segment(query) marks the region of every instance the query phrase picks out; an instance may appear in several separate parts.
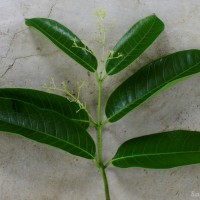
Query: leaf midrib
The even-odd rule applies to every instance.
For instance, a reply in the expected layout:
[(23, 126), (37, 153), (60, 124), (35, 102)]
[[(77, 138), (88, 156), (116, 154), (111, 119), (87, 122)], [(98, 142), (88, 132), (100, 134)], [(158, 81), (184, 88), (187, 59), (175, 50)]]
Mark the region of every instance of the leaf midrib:
[[(35, 106), (39, 109), (47, 111), (54, 112), (57, 114), (62, 115), (60, 116), (64, 117), (69, 120), (77, 122), (89, 123), (91, 121), (87, 120), (89, 121), (85, 120), (81, 120), (80, 118), (80, 120), (76, 118), (70, 118), (67, 116), (66, 116), (63, 114), (55, 110), (51, 110), (50, 108), (43, 108), (37, 105), (32, 102), (31, 103), (26, 101), (21, 100), (14, 98), (4, 97), (0, 97), (0, 98), (5, 99), (11, 99), (9, 100), (14, 99), (16, 100), (30, 105)], [(77, 123), (76, 125), (80, 127)], [(84, 130), (86, 129), (84, 128), (83, 128)]]
[[(80, 57), (75, 54), (68, 48), (67, 48), (61, 43), (57, 40), (53, 38), (50, 34), (47, 34), (49, 33), (44, 30), (46, 29), (42, 29), (45, 33), (46, 34), (52, 39), (58, 42), (59, 44), (60, 45), (69, 51), (71, 52), (69, 53), (72, 53), (75, 57), (79, 59), (83, 62), (93, 71), (93, 70), (95, 71), (97, 70), (91, 67), (93, 66), (91, 66)], [(33, 23), (37, 28), (38, 26), (38, 30), (41, 30), (39, 26), (35, 23), (33, 21), (30, 23)], [(92, 56), (93, 56), (91, 53), (89, 54)], [(49, 39), (48, 36), (47, 38)], [(63, 52), (65, 53), (64, 50)]]
[(155, 23), (155, 22), (157, 18), (155, 18), (155, 19), (151, 26), (147, 32), (138, 43), (134, 48), (134, 49), (133, 49), (127, 54), (126, 55), (123, 60), (123, 58), (122, 57), (121, 61), (119, 61), (117, 65), (116, 64), (115, 68), (111, 69), (109, 73), (107, 74), (111, 74), (125, 59), (126, 61), (127, 56), (128, 58), (129, 56), (135, 49), (136, 48), (139, 46), (139, 45), (150, 31)]
[(71, 118), (67, 118), (74, 121), (75, 121), (87, 123), (88, 123), (90, 122), (86, 120), (82, 120)]
[[(71, 145), (73, 144), (64, 140), (51, 135), (46, 134), (48, 133), (43, 132), (33, 129), (25, 127), (22, 124), (21, 127), (25, 128), (26, 129), (34, 131), (48, 136), (48, 137), (52, 137), (58, 140), (63, 141), (66, 143), (70, 144), (69, 145), (77, 147), (77, 149), (79, 149), (86, 153), (87, 154), (93, 157), (91, 158), (93, 158), (95, 157), (86, 151), (75, 145)], [(37, 106), (30, 103), (25, 102), (20, 100), (16, 100), (18, 101), (32, 106), (38, 108), (36, 109), (48, 112), (56, 113), (56, 114), (61, 116), (63, 118), (69, 121), (70, 121), (72, 120), (55, 111), (47, 109), (41, 108)], [(0, 119), (0, 121), (5, 122), (3, 123), (8, 123), (9, 125), (9, 123), (20, 128), (20, 126), (18, 125), (14, 123), (8, 122), (4, 120)], [(1, 98), (4, 99), (13, 99), (11, 98)], [(75, 124), (77, 126), (82, 129), (79, 125)], [(88, 132), (84, 129), (82, 130), (87, 132), (86, 133)], [(89, 133), (88, 136), (90, 136)], [(73, 124), (73, 121), (72, 122)]]
[[(160, 91), (156, 89), (160, 88), (160, 90), (163, 86), (164, 85), (166, 84), (167, 85), (166, 83), (169, 83), (173, 81), (174, 79), (175, 81), (177, 76), (178, 77), (180, 76), (191, 69), (192, 68), (200, 64), (200, 62), (197, 63), (181, 73), (177, 75), (168, 81), (166, 81), (158, 87), (155, 88), (144, 95), (138, 99), (134, 102), (129, 104), (122, 109), (121, 109), (114, 115), (108, 118), (108, 121), (117, 115), (118, 115), (125, 109), (126, 109), (132, 105), (136, 103), (135, 102), (140, 100), (149, 94), (153, 91), (155, 90)], [(151, 99), (151, 95), (149, 98), (147, 98), (144, 102), (148, 100), (150, 97)], [(134, 108), (134, 109), (140, 106), (141, 105), (139, 105)], [(190, 76), (189, 74), (188, 76)], [(186, 75), (185, 77), (187, 77)]]
[(126, 156), (126, 157), (124, 156), (117, 158), (112, 159), (112, 162), (120, 160), (124, 160), (130, 158), (140, 157), (157, 156), (164, 155), (177, 154), (192, 153), (200, 153), (200, 149), (199, 151), (191, 151), (177, 152), (173, 152), (159, 153), (146, 154), (136, 155)]

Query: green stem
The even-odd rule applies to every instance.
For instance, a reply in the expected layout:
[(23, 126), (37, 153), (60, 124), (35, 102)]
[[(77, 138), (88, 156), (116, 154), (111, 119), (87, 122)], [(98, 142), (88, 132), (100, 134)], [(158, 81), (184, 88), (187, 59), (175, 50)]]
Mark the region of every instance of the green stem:
[(106, 168), (102, 167), (100, 169), (104, 183), (104, 187), (105, 191), (106, 200), (110, 200), (109, 188), (107, 178), (105, 171), (105, 169)]
[(103, 179), (105, 192), (106, 200), (110, 200), (109, 188), (106, 174), (105, 169), (105, 167), (103, 163), (102, 148), (102, 129), (104, 125), (103, 126), (102, 119), (102, 82), (103, 84), (102, 74), (98, 75), (98, 73), (96, 73), (96, 77), (98, 84), (98, 112), (97, 129), (98, 139), (97, 143), (98, 155), (98, 161), (95, 160), (96, 165), (99, 169), (101, 173)]
[(98, 160), (100, 165), (104, 164), (103, 163), (102, 156), (102, 118), (101, 107), (102, 101), (101, 103), (102, 99), (102, 82), (101, 77), (98, 77), (98, 119), (97, 124), (98, 140)]

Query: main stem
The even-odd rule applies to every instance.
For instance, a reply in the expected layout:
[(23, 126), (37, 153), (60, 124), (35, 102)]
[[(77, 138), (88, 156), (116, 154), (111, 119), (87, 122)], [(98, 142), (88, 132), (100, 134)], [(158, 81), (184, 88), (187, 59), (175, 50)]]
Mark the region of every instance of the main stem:
[(98, 140), (97, 144), (98, 152), (98, 167), (101, 173), (103, 179), (105, 192), (106, 200), (110, 200), (109, 188), (106, 174), (105, 169), (106, 168), (103, 162), (102, 151), (102, 127), (103, 129), (102, 118), (102, 85), (103, 81), (102, 74), (101, 72), (99, 76), (97, 72), (96, 75), (96, 76), (98, 84), (98, 115), (97, 128)]
[(109, 188), (106, 174), (105, 169), (103, 166), (101, 169), (100, 167), (100, 169), (104, 183), (104, 188), (105, 192), (106, 200), (110, 200)]

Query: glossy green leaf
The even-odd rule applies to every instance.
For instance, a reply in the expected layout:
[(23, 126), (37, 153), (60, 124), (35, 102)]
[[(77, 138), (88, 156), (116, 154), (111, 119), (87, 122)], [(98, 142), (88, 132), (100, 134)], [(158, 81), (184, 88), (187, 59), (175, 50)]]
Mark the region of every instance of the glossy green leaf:
[(150, 63), (144, 67), (139, 70), (124, 82), (112, 93), (107, 102), (106, 109), (106, 114), (110, 122), (115, 122), (121, 118), (129, 112), (139, 106), (147, 100), (170, 86), (195, 74), (200, 72), (200, 50), (187, 50), (185, 51), (180, 51), (159, 59)]
[(116, 45), (113, 50), (114, 53), (111, 55), (109, 57), (106, 64), (106, 71), (108, 75), (112, 75), (117, 73), (125, 68), (141, 55), (154, 41), (160, 34), (164, 29), (164, 25), (162, 21), (155, 15), (151, 15), (139, 21), (129, 29), (129, 30), (119, 41)]
[(59, 48), (68, 55), (88, 70), (92, 72), (95, 72), (97, 68), (97, 60), (90, 49), (84, 44), (83, 43), (74, 33), (64, 26), (56, 21), (50, 19), (42, 18), (34, 18), (30, 19), (26, 19), (26, 26), (30, 26), (35, 28), (42, 33), (49, 39)]
[(80, 108), (78, 104), (74, 102), (71, 102), (65, 98), (61, 96), (41, 91), (31, 89), (13, 88), (1, 88), (0, 91), (0, 97), (16, 99), (16, 100), (20, 100), (24, 102), (30, 103), (44, 109), (48, 109), (57, 112), (65, 117), (66, 117), (75, 122), (80, 126), (85, 129), (87, 129), (89, 125), (89, 119), (88, 115), (86, 111), (82, 109), (80, 111)]
[(134, 167), (150, 168), (161, 169), (200, 163), (200, 132), (180, 130), (174, 131), (154, 134), (140, 137), (129, 140), (122, 144), (119, 148), (116, 154), (112, 160), (112, 164), (117, 167), (123, 168)]
[(93, 159), (95, 155), (95, 144), (93, 140), (89, 134), (75, 123), (71, 120), (56, 112), (48, 109), (42, 109), (30, 103), (26, 103), (15, 99), (4, 98), (0, 98), (0, 131), (3, 131), (18, 134), (38, 142), (47, 144), (58, 148), (68, 152), (75, 155), (83, 157), (89, 159)]

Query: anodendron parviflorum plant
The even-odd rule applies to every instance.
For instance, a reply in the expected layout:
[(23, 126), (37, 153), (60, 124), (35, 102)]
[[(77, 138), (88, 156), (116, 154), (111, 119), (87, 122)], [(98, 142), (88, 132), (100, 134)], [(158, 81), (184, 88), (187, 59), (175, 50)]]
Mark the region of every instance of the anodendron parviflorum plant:
[[(94, 119), (84, 104), (72, 93), (68, 90), (66, 85), (64, 85), (65, 97), (50, 93), (31, 89), (5, 88), (0, 89), (0, 131), (8, 132), (18, 134), (41, 143), (56, 147), (77, 156), (90, 159), (101, 172), (104, 184), (106, 200), (110, 200), (109, 188), (105, 169), (111, 165), (121, 168), (136, 167), (159, 169), (163, 169), (187, 165), (200, 163), (200, 132), (184, 130), (178, 130), (161, 133), (157, 133), (131, 139), (121, 144), (113, 158), (106, 162), (103, 157), (102, 149), (102, 130), (109, 123), (113, 123), (119, 120), (131, 111), (137, 108), (154, 96), (165, 89), (191, 76), (200, 72), (200, 50), (193, 49), (176, 52), (153, 61), (141, 68), (135, 73), (129, 77), (114, 90), (106, 102), (105, 113), (107, 118), (103, 120), (102, 113), (102, 87), (103, 83), (109, 76), (113, 76), (127, 67), (143, 53), (154, 41), (161, 33), (164, 29), (164, 24), (155, 14), (142, 19), (132, 26), (117, 43), (105, 60), (105, 50), (106, 30), (104, 24), (105, 13), (102, 9), (97, 13), (98, 17), (99, 32), (102, 38), (97, 41), (101, 44), (102, 50), (102, 56), (99, 69), (96, 57), (90, 49), (70, 30), (58, 22), (47, 18), (38, 18), (26, 19), (26, 25), (36, 29), (53, 42), (56, 46), (86, 69), (95, 75), (98, 86), (98, 95), (97, 120)], [(97, 145), (87, 131), (89, 126), (94, 126), (97, 131)]]

